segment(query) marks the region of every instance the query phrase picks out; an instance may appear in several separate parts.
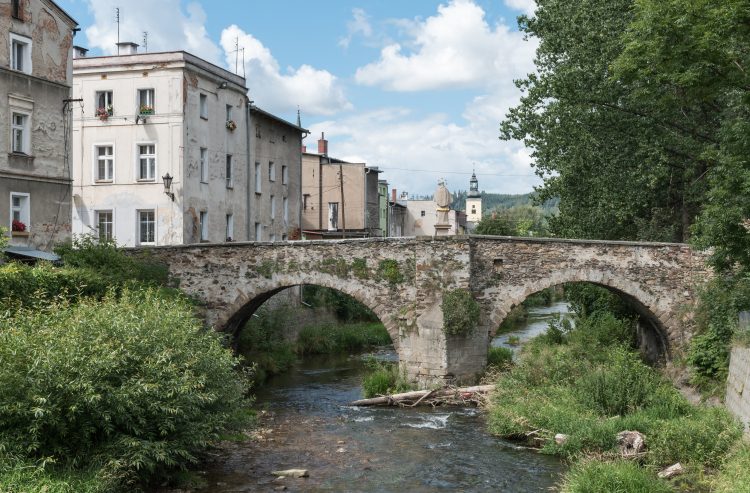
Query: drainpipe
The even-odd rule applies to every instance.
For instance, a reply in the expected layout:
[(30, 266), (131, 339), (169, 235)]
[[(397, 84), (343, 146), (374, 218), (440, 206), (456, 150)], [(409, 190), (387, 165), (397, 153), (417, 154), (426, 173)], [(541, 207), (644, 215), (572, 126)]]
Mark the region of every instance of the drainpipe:
[(365, 190), (364, 199), (365, 206), (364, 211), (364, 228), (368, 233), (369, 238), (368, 223), (368, 208), (369, 206), (367, 198), (368, 178), (371, 169), (367, 167), (365, 172), (364, 187), (364, 192)]
[(299, 218), (300, 240), (302, 239), (302, 219), (303, 215), (302, 211), (303, 201), (302, 178), (303, 168), (302, 159), (303, 161), (302, 152), (302, 142), (304, 138), (308, 136), (308, 133), (300, 132), (300, 159), (299, 178), (300, 178), (299, 185), (299, 204), (298, 202)]
[(247, 161), (247, 205), (246, 209), (247, 221), (247, 240), (250, 241), (254, 233), (251, 215), (251, 206), (252, 194), (254, 193), (253, 182), (251, 176), (252, 175), (251, 171), (254, 171), (254, 161), (250, 152), (250, 126), (251, 122), (250, 113), (251, 103), (248, 102), (246, 112), (246, 133), (247, 145), (246, 149)]

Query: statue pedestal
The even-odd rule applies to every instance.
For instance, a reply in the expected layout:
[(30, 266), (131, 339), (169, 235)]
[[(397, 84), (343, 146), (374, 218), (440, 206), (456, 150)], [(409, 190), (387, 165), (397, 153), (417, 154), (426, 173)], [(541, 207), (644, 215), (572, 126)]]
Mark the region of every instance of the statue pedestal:
[(450, 233), (450, 228), (451, 228), (450, 224), (436, 224), (435, 227), (435, 235), (438, 236), (448, 236), (452, 233)]

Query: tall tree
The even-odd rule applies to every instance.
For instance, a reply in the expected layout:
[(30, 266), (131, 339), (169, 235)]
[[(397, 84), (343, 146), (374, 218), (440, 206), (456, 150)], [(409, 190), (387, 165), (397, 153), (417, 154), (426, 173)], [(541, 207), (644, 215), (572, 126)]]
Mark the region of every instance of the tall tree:
[(561, 236), (588, 238), (664, 241), (683, 241), (688, 238), (690, 226), (704, 199), (707, 187), (704, 175), (707, 165), (701, 155), (705, 136), (716, 138), (705, 126), (717, 114), (708, 106), (700, 108), (703, 113), (685, 113), (676, 105), (662, 105), (658, 98), (643, 98), (640, 87), (615, 76), (615, 66), (625, 47), (624, 35), (636, 18), (633, 0), (539, 0), (535, 17), (519, 16), (519, 29), (540, 41), (535, 60), (537, 72), (516, 83), (524, 93), (520, 106), (512, 109), (501, 126), (501, 138), (523, 140), (533, 151), (534, 165), (545, 184), (539, 189), (538, 202), (560, 196), (560, 214), (550, 220), (550, 230)]

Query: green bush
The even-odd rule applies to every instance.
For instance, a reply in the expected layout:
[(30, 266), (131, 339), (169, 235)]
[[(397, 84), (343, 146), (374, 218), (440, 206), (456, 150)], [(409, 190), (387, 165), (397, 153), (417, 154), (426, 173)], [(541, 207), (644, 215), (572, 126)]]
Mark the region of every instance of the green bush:
[(667, 493), (673, 491), (666, 481), (659, 480), (653, 472), (647, 469), (640, 467), (637, 463), (629, 461), (606, 462), (588, 461), (581, 461), (574, 465), (565, 475), (561, 491), (567, 493)]
[(305, 302), (315, 308), (326, 308), (334, 311), (339, 321), (347, 323), (360, 322), (379, 322), (377, 315), (364, 305), (353, 297), (334, 289), (324, 287), (315, 285), (305, 285), (303, 292)]
[(406, 370), (399, 374), (398, 363), (380, 360), (371, 356), (367, 361), (367, 367), (372, 373), (363, 377), (362, 384), (363, 391), (365, 398), (372, 398), (380, 395), (400, 393), (416, 390), (418, 387), (407, 381)]
[(466, 335), (471, 334), (480, 322), (481, 307), (473, 298), (470, 292), (462, 289), (455, 289), (443, 292), (443, 300), (440, 306), (443, 313), (443, 330), (446, 334), (453, 335)]
[(102, 475), (98, 467), (91, 466), (80, 469), (76, 469), (48, 464), (43, 468), (33, 463), (20, 462), (11, 467), (5, 468), (0, 467), (0, 493), (109, 493), (113, 491), (122, 491), (112, 479)]
[(67, 302), (54, 303), (41, 310), (22, 310), (0, 319), (0, 426), (0, 452), (3, 457), (50, 459), (74, 466), (99, 463), (114, 471), (152, 472), (162, 467), (183, 467), (195, 461), (195, 452), (208, 444), (221, 429), (243, 426), (247, 419), (242, 410), (247, 404), (248, 372), (238, 370), (239, 361), (224, 344), (219, 333), (203, 330), (187, 305), (180, 300), (166, 301), (153, 292), (124, 290), (120, 298), (109, 296), (98, 302), (85, 299), (74, 305)]
[(298, 353), (313, 354), (326, 354), (341, 351), (349, 351), (362, 349), (371, 346), (381, 346), (391, 344), (392, 340), (384, 326), (379, 323), (362, 323), (341, 325), (327, 324), (306, 326), (299, 333), (295, 349)]
[(581, 283), (566, 283), (564, 286), (566, 300), (574, 313), (580, 318), (584, 319), (599, 313), (608, 314), (612, 315), (617, 319), (632, 319), (638, 315), (634, 310), (623, 298), (609, 290), (593, 284), (579, 282)]
[(487, 364), (488, 367), (493, 366), (501, 370), (506, 370), (513, 359), (513, 350), (502, 346), (490, 346), (488, 351)]

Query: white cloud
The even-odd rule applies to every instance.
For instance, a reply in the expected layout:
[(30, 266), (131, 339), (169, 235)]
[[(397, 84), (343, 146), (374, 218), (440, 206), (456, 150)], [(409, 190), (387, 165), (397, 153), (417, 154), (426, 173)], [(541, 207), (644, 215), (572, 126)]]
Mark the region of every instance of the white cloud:
[(505, 0), (505, 4), (509, 7), (513, 9), (521, 11), (529, 16), (533, 15), (537, 6), (535, 0)]
[[(215, 43), (211, 41), (205, 28), (206, 14), (198, 1), (187, 4), (187, 16), (181, 8), (179, 0), (131, 0), (124, 2), (117, 0), (87, 0), (90, 12), (94, 15), (94, 24), (85, 30), (92, 56), (99, 50), (106, 55), (117, 55), (117, 26), (113, 17), (113, 8), (117, 6), (121, 7), (120, 42), (134, 42), (142, 46), (143, 31), (148, 31), (148, 52), (185, 50), (212, 63), (220, 63), (221, 51)], [(141, 46), (138, 52), (143, 52), (145, 47)]]
[(372, 27), (367, 20), (369, 17), (362, 8), (352, 8), (353, 20), (347, 21), (347, 28), (348, 34), (346, 38), (342, 37), (338, 44), (340, 46), (348, 47), (354, 34), (361, 32), (364, 37), (372, 37)]
[(357, 83), (369, 86), (379, 86), (390, 91), (416, 91), (442, 89), (479, 88), (488, 88), (519, 72), (519, 68), (526, 68), (533, 57), (535, 44), (523, 41), (523, 33), (509, 31), (509, 27), (501, 24), (491, 26), (484, 20), (485, 12), (471, 0), (451, 0), (450, 4), (438, 6), (438, 14), (423, 21), (419, 19), (394, 21), (403, 29), (407, 37), (403, 44), (411, 49), (409, 54), (403, 54), (402, 44), (397, 43), (391, 44), (382, 49), (380, 59), (356, 70), (355, 79)]
[(286, 68), (286, 74), (282, 74), (279, 63), (261, 42), (235, 25), (222, 31), (220, 44), (225, 52), (225, 60), (228, 66), (234, 67), (235, 59), (235, 42), (239, 37), (239, 47), (244, 49), (245, 67), (250, 99), (265, 110), (276, 112), (294, 111), (298, 105), (309, 115), (331, 115), (343, 110), (351, 109), (352, 105), (347, 100), (341, 87), (337, 81), (337, 77), (324, 70), (318, 70), (306, 64), (297, 69), (290, 67)]

